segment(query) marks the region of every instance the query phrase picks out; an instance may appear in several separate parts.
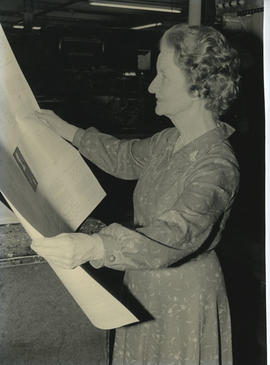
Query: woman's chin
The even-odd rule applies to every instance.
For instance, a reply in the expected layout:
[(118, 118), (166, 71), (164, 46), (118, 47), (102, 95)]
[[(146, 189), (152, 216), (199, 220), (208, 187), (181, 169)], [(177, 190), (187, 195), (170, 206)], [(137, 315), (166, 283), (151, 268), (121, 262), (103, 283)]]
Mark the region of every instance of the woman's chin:
[(159, 116), (165, 115), (164, 114), (164, 112), (162, 107), (161, 107), (157, 104), (155, 108), (155, 113)]

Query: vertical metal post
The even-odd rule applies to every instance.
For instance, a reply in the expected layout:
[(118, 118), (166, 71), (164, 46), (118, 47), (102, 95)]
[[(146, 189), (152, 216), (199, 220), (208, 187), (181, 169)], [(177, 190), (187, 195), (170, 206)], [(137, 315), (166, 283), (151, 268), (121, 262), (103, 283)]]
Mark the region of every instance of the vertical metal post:
[(200, 25), (201, 23), (201, 16), (202, 0), (189, 0), (189, 7), (188, 20), (188, 24), (191, 25)]
[(24, 0), (24, 27), (25, 31), (30, 31), (32, 30), (33, 18), (33, 7), (32, 0)]

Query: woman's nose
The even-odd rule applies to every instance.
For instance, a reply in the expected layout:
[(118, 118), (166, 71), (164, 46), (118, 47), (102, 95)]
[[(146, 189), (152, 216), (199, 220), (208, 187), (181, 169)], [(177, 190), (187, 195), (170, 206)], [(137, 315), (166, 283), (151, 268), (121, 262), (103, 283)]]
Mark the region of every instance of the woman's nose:
[(150, 84), (148, 88), (149, 93), (154, 94), (156, 91), (156, 77), (155, 77)]

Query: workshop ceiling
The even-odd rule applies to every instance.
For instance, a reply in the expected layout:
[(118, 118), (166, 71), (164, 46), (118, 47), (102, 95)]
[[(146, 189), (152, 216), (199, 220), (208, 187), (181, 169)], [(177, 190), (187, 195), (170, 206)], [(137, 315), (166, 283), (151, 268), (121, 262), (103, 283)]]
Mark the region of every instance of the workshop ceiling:
[(144, 10), (124, 8), (120, 8), (91, 5), (89, 0), (47, 0), (43, 1), (35, 0), (0, 0), (0, 21), (3, 27), (8, 28), (14, 28), (14, 26), (24, 27), (24, 29), (29, 31), (36, 27), (41, 27), (42, 30), (57, 28), (75, 28), (118, 29), (128, 29), (132, 27), (148, 24), (157, 23), (161, 23), (165, 27), (178, 22), (183, 22), (187, 21), (189, 0), (129, 0), (105, 1), (97, 0), (96, 3), (100, 3), (104, 2), (121, 5), (149, 6), (154, 8), (161, 7), (167, 7), (170, 11), (166, 12), (151, 10)]

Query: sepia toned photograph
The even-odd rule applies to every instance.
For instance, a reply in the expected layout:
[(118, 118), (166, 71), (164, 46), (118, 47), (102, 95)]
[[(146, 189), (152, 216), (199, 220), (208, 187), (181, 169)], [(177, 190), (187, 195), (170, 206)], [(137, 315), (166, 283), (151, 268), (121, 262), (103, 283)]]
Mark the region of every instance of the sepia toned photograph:
[(267, 0), (0, 0), (0, 365), (267, 365), (266, 286), (266, 216), (266, 116), (267, 105), (265, 75), (267, 54), (265, 14)]

